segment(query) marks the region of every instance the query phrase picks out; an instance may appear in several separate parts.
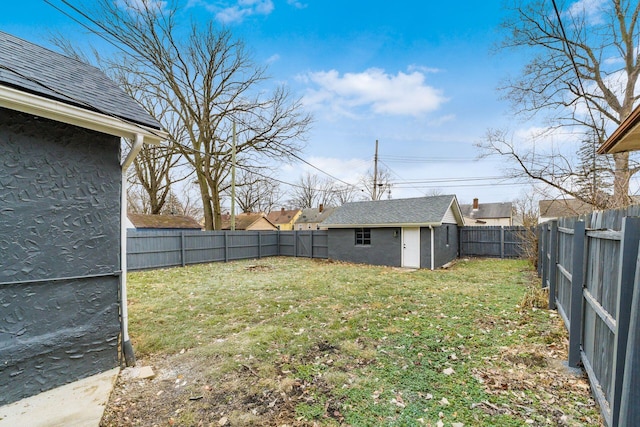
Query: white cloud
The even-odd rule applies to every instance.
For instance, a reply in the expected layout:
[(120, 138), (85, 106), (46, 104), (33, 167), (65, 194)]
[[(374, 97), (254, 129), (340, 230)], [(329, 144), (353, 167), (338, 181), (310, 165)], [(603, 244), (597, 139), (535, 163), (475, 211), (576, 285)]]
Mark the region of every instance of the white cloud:
[(315, 88), (309, 88), (304, 99), (305, 104), (309, 107), (317, 109), (329, 109), (335, 113), (348, 116), (357, 116), (358, 108), (367, 108), (372, 112), (376, 114), (419, 116), (438, 109), (447, 99), (442, 95), (442, 91), (425, 84), (425, 74), (416, 70), (409, 73), (399, 72), (395, 75), (389, 74), (380, 69), (372, 68), (360, 73), (346, 73), (341, 75), (337, 70), (312, 72), (300, 77), (301, 81), (315, 86)]
[(226, 7), (222, 7), (211, 5), (206, 5), (206, 9), (215, 13), (216, 20), (225, 24), (242, 22), (245, 18), (254, 15), (269, 15), (274, 9), (274, 5), (272, 0), (237, 0), (235, 5)]
[(307, 7), (309, 5), (307, 4), (297, 0), (287, 0), (287, 3), (292, 6), (298, 9), (303, 9)]
[(604, 23), (604, 17), (603, 15), (604, 9), (603, 5), (608, 1), (604, 0), (579, 0), (570, 5), (565, 14), (573, 18), (584, 16), (587, 18), (587, 22), (593, 25)]
[(266, 59), (266, 63), (269, 64), (271, 64), (278, 61), (280, 59), (280, 55), (278, 54), (273, 54), (273, 55)]

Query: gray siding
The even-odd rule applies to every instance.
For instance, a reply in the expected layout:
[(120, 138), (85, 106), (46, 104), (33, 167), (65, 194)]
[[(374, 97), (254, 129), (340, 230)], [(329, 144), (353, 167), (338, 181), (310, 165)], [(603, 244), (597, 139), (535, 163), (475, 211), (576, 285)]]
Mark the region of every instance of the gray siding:
[(120, 226), (120, 187), (119, 138), (113, 137), (0, 108), (0, 278), (0, 405), (8, 403), (118, 366), (119, 311), (118, 306)]
[(357, 263), (361, 263), (377, 265), (396, 266), (401, 266), (401, 230), (398, 228), (371, 228), (371, 245), (367, 246), (355, 246), (355, 229), (339, 229), (335, 228), (328, 230), (328, 257), (332, 259)]

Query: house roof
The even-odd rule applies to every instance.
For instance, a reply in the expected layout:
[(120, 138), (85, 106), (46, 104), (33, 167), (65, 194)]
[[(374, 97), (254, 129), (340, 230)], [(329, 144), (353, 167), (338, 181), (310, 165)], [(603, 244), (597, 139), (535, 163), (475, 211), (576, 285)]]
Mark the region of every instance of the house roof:
[(552, 200), (539, 200), (539, 213), (540, 217), (549, 218), (555, 218), (575, 216), (590, 213), (594, 210), (593, 206), (580, 200), (574, 199), (556, 199)]
[(468, 218), (479, 219), (512, 218), (512, 202), (504, 202), (502, 203), (482, 203), (478, 204), (478, 209), (473, 210), (473, 204), (465, 204), (459, 205), (463, 215)]
[(140, 214), (129, 213), (127, 216), (133, 225), (137, 228), (166, 229), (202, 229), (202, 226), (194, 219), (188, 216), (176, 215), (162, 215)]
[(430, 197), (371, 201), (347, 203), (337, 209), (322, 223), (328, 228), (377, 227), (441, 225), (447, 213), (451, 207), (459, 224), (463, 223), (459, 206), (455, 195), (443, 195)]
[[(274, 230), (278, 228), (267, 218), (261, 213), (243, 213), (235, 215), (235, 230), (246, 230), (259, 221), (264, 220), (273, 227)], [(230, 215), (223, 215), (222, 220), (222, 230), (231, 230), (231, 224)]]
[(598, 150), (598, 154), (609, 154), (627, 151), (634, 151), (640, 149), (640, 105), (638, 105), (632, 112), (619, 126)]
[(288, 210), (282, 209), (280, 210), (271, 212), (267, 215), (267, 219), (274, 224), (288, 224), (300, 213), (300, 209)]
[(308, 224), (321, 223), (327, 218), (334, 212), (336, 208), (332, 207), (325, 207), (320, 212), (320, 208), (309, 208), (303, 209), (301, 214), (296, 221), (296, 224)]
[(0, 106), (119, 136), (130, 137), (140, 133), (145, 136), (148, 142), (156, 143), (166, 137), (160, 130), (162, 126), (153, 118), (129, 95), (97, 68), (0, 31)]

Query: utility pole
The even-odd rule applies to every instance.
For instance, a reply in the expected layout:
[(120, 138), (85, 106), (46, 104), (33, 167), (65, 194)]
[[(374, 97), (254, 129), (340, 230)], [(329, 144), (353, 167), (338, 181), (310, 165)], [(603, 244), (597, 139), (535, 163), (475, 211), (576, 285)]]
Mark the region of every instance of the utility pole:
[(375, 145), (374, 166), (373, 187), (372, 196), (372, 200), (377, 200), (377, 176), (378, 154), (378, 140), (376, 140)]
[(232, 156), (231, 185), (231, 202), (230, 223), (230, 227), (231, 231), (235, 231), (235, 182), (236, 160), (236, 123), (234, 119), (232, 127)]

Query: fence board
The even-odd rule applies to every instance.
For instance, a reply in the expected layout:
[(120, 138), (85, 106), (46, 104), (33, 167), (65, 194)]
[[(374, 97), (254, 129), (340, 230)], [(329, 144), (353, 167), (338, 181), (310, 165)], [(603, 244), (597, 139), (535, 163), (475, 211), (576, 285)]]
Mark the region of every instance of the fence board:
[(569, 366), (576, 366), (581, 361), (586, 371), (607, 426), (634, 425), (624, 421), (640, 415), (629, 404), (633, 390), (640, 388), (640, 378), (633, 378), (633, 368), (626, 364), (638, 358), (635, 349), (640, 346), (639, 338), (630, 332), (633, 322), (639, 315), (632, 306), (632, 301), (637, 298), (640, 273), (640, 261), (638, 257), (638, 247), (640, 240), (640, 218), (633, 217), (640, 214), (640, 207), (636, 206), (625, 210), (597, 212), (582, 218), (561, 218), (558, 223), (556, 240), (551, 236), (549, 224), (542, 224), (537, 232), (540, 237), (539, 258), (543, 263), (540, 269), (543, 284), (556, 282), (556, 291), (550, 297), (550, 308), (554, 298), (558, 310), (569, 331)]
[(513, 226), (466, 226), (459, 229), (460, 256), (464, 257), (469, 256), (485, 257), (508, 258), (517, 258), (523, 255), (522, 245), (525, 241), (527, 232), (531, 233), (533, 232), (525, 227)]

